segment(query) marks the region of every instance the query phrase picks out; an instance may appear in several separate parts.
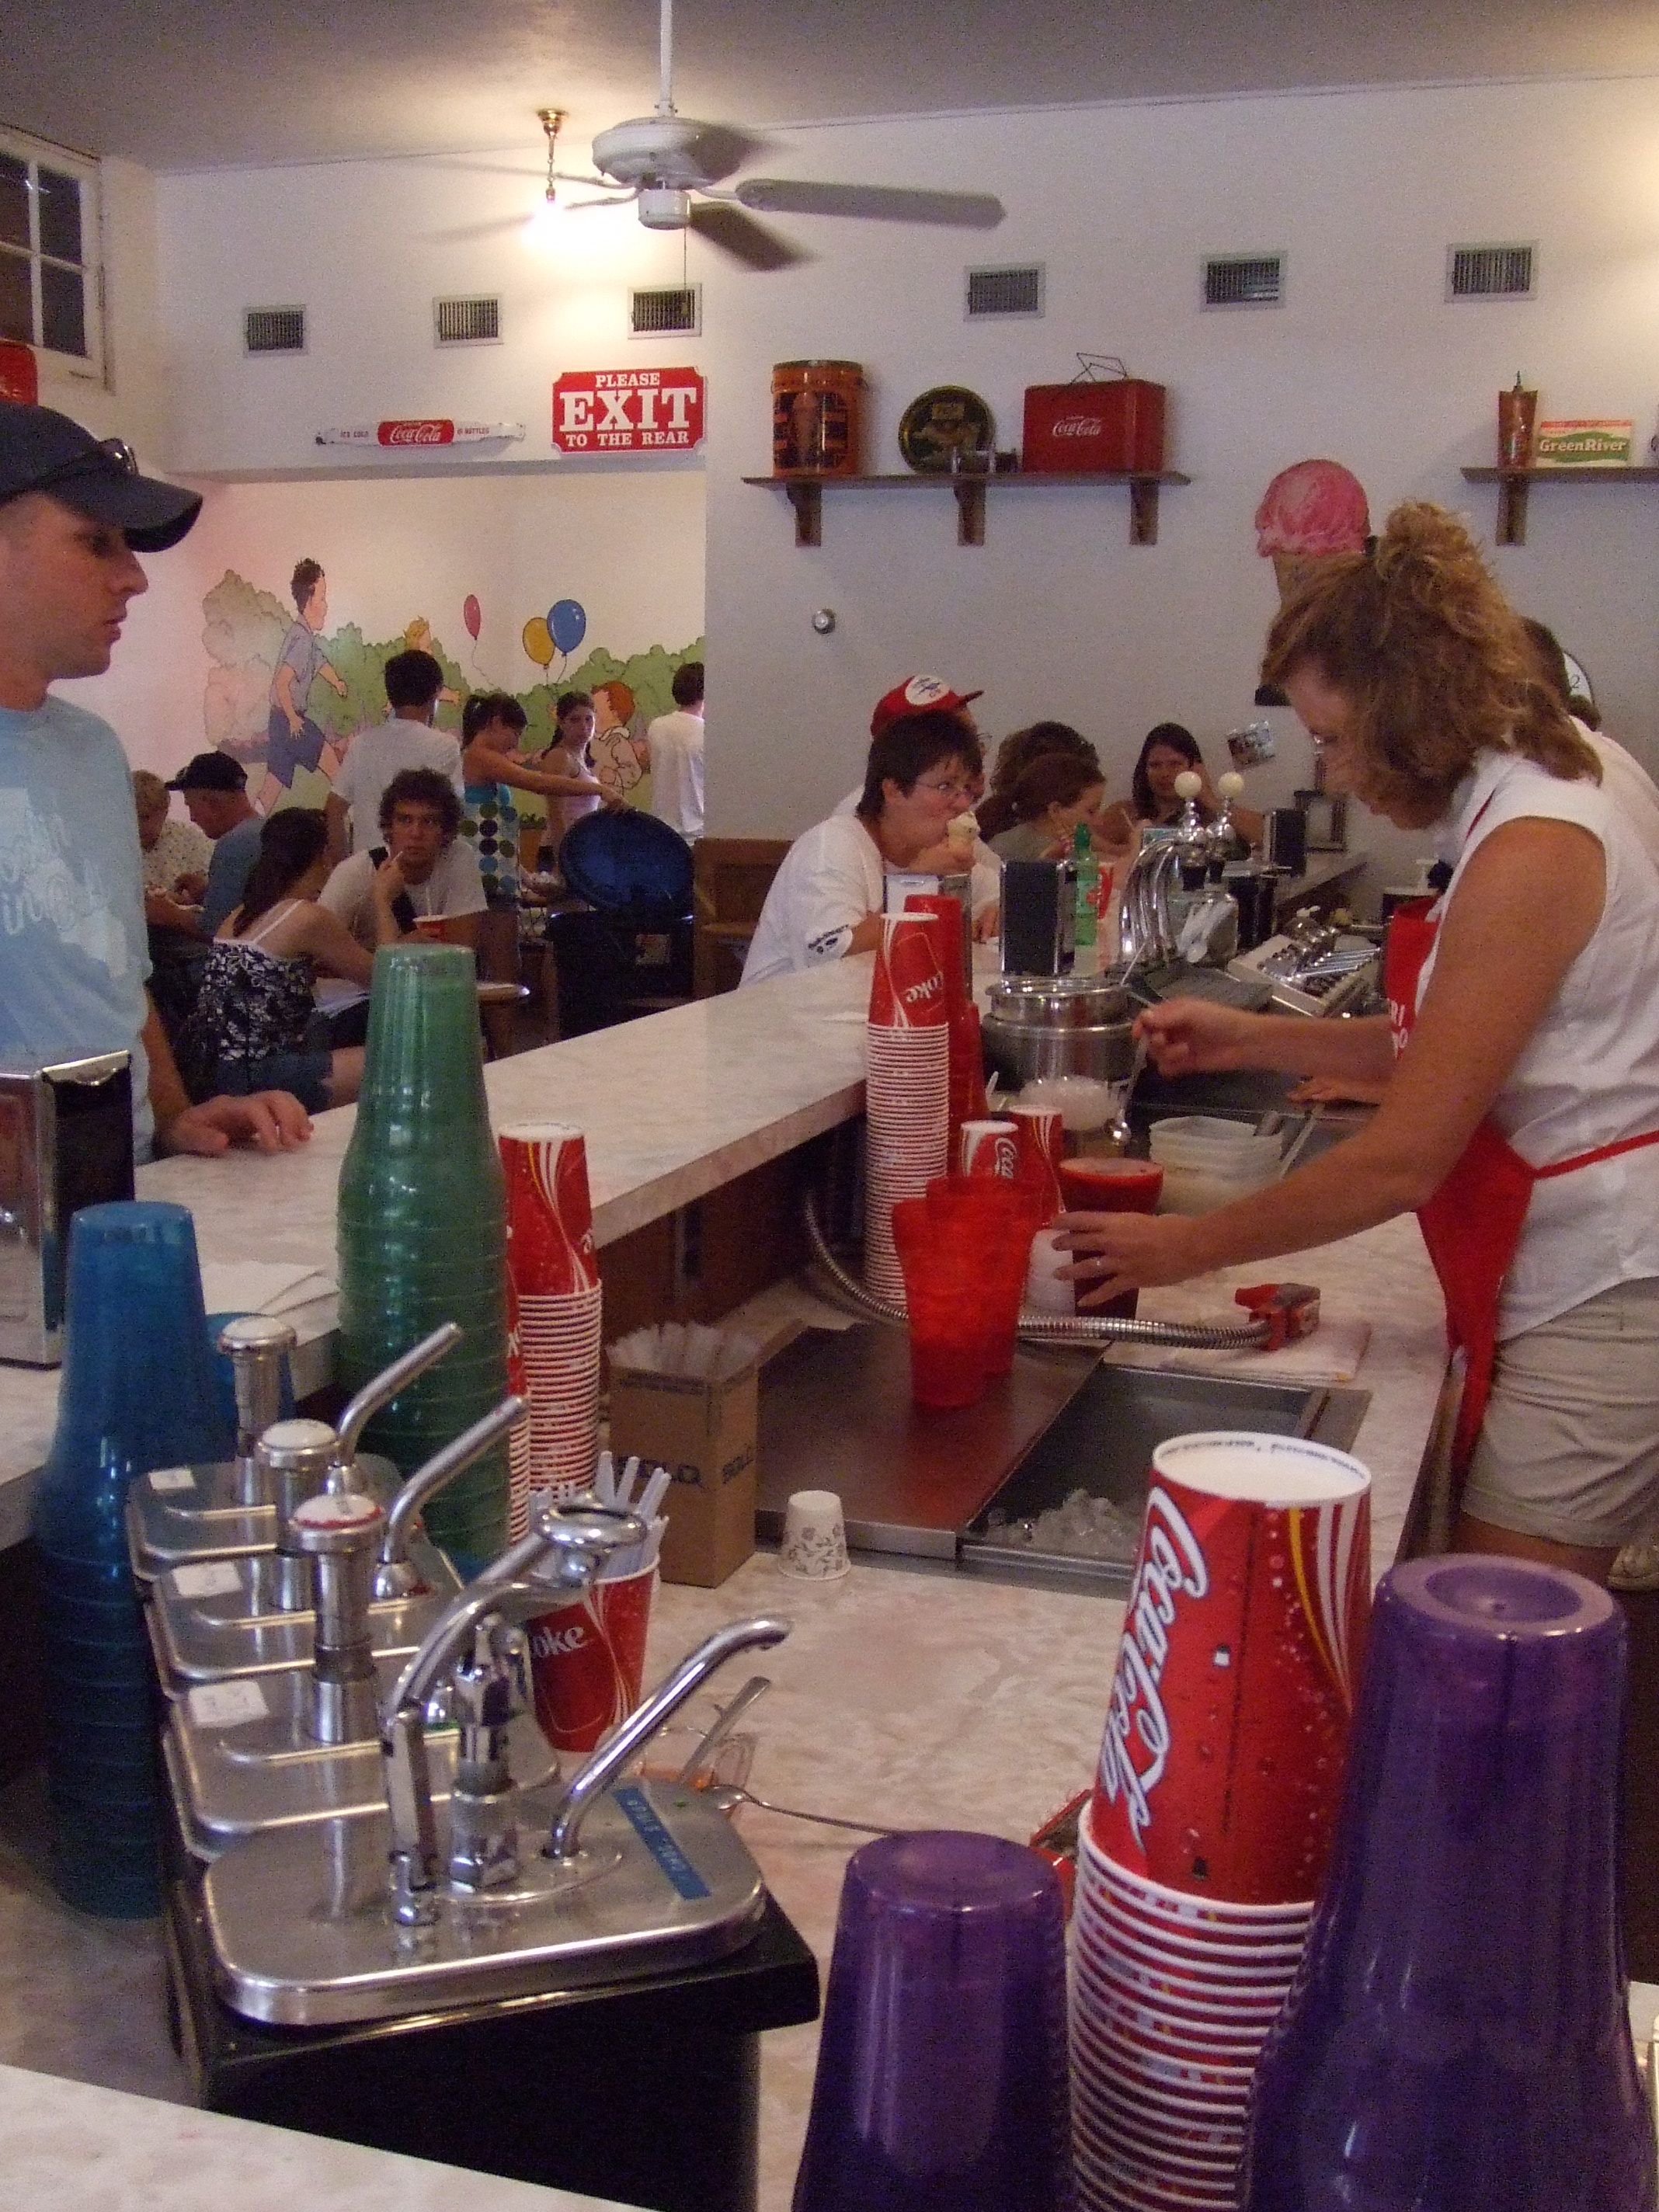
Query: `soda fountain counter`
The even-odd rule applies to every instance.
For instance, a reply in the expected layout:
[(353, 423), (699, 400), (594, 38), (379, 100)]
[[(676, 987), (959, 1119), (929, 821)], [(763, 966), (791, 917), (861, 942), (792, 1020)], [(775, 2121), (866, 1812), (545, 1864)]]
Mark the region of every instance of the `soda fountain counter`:
[[(799, 1582), (763, 1552), (717, 1590), (663, 1588), (652, 1621), (647, 1683), (713, 1626), (745, 1613), (780, 1613), (795, 1631), (763, 1663), (774, 1686), (741, 1723), (755, 1741), (748, 1790), (777, 1804), (878, 1825), (972, 1826), (1023, 1839), (1088, 1782), (1094, 1768), (1123, 1607), (1107, 1597), (859, 1562), (837, 1583)], [(869, 962), (860, 958), (493, 1064), (486, 1078), (494, 1117), (555, 1116), (584, 1127), (607, 1293), (607, 1334), (665, 1310), (665, 1285), (684, 1310), (714, 1317), (799, 1266), (792, 1195), (807, 1166), (798, 1155), (859, 1112)], [(40, 1784), (26, 1774), (0, 1794), (0, 2063), (183, 2104), (191, 2093), (167, 2038), (158, 1924), (95, 1923), (58, 1905), (39, 1871)], [(1391, 1559), (1433, 1410), (1444, 1358), (1440, 1300), (1414, 1224), (1406, 1220), (1298, 1259), (1297, 1273), (1322, 1287), (1328, 1310), (1365, 1316), (1373, 1332), (1358, 1380), (1371, 1399), (1352, 1448), (1374, 1472), (1374, 1568)], [(140, 1193), (190, 1205), (206, 1263), (266, 1260), (332, 1268), (334, 1188), (353, 1117), (347, 1109), (319, 1117), (311, 1146), (293, 1156), (163, 1162), (140, 1172)], [(735, 1815), (776, 1899), (826, 1966), (842, 1871), (857, 1835), (744, 1805)], [(799, 2027), (763, 2037), (760, 2204), (769, 2212), (787, 2208), (808, 2108), (817, 2030)], [(51, 1431), (56, 1376), (0, 1369), (0, 1541), (23, 1534), (30, 1478)], [(1142, 1299), (1149, 1316), (1228, 1310), (1243, 1271)], [(43, 2122), (0, 2091), (0, 2209), (21, 2149)], [(176, 2128), (118, 2130), (129, 2177), (154, 2172)], [(210, 2124), (177, 2155), (204, 2172), (230, 2140)], [(100, 2206), (124, 2200), (113, 2153), (98, 2183)], [(763, 1319), (800, 1298), (785, 1284), (750, 1309)], [(312, 1376), (324, 1369), (328, 1316), (313, 1322)], [(480, 2205), (514, 2203), (514, 2184), (477, 2184)]]

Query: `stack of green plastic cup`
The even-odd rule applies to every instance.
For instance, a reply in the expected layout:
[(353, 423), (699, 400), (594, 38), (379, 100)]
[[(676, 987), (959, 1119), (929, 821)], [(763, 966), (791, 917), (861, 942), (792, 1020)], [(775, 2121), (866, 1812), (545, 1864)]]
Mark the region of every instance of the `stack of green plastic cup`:
[[(487, 1118), (472, 953), (464, 948), (412, 944), (383, 948), (375, 956), (364, 1077), (355, 1129), (341, 1171), (337, 1211), (342, 1381), (353, 1392), (441, 1322), (455, 1322), (464, 1340), (373, 1419), (362, 1439), (367, 1449), (386, 1454), (406, 1475), (501, 1401), (507, 1390), (506, 1234), (503, 1175)], [(508, 1504), (508, 1462), (504, 1444), (450, 1483), (424, 1510), (428, 1532), (469, 1578), (506, 1547)]]

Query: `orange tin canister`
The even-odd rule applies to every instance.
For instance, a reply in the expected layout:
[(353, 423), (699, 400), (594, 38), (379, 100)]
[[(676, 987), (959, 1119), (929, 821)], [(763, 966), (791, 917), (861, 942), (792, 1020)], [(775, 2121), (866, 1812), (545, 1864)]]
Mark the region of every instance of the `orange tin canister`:
[(774, 472), (800, 471), (848, 476), (860, 473), (864, 378), (861, 365), (852, 361), (796, 361), (775, 365), (772, 376)]

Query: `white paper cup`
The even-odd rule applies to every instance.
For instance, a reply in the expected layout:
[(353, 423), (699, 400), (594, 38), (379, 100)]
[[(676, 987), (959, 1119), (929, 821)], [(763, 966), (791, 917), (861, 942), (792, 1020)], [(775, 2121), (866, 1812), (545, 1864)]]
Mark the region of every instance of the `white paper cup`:
[(781, 1562), (785, 1571), (802, 1579), (836, 1580), (850, 1571), (842, 1510), (839, 1496), (828, 1491), (805, 1491), (793, 1494), (787, 1503)]

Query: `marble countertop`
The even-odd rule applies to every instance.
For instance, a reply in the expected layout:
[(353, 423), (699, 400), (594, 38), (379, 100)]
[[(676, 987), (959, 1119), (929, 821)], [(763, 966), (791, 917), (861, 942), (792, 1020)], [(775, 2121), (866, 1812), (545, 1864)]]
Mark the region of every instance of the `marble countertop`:
[[(1023, 1839), (1091, 1778), (1123, 1613), (1113, 1600), (860, 1561), (842, 1582), (813, 1584), (785, 1576), (775, 1555), (759, 1553), (718, 1591), (664, 1587), (654, 1607), (647, 1672), (655, 1680), (702, 1634), (741, 1614), (776, 1611), (793, 1622), (793, 1634), (763, 1662), (773, 1686), (744, 1726), (756, 1738), (750, 1787), (779, 1804), (878, 1823), (979, 1828)], [(0, 2061), (177, 2102), (189, 2093), (164, 2029), (158, 1935), (152, 1923), (101, 1923), (69, 1911), (49, 1891), (31, 1854), (40, 1814), (17, 1799), (19, 1786), (0, 1796)], [(1374, 1472), (1374, 1566), (1391, 1558), (1431, 1416), (1443, 1358), (1438, 1304), (1415, 1224), (1405, 1220), (1297, 1260), (1298, 1276), (1319, 1285), (1332, 1316), (1364, 1315), (1372, 1333), (1356, 1382), (1373, 1395), (1354, 1449)], [(844, 1863), (857, 1838), (747, 1807), (736, 1816), (779, 1901), (827, 1967)], [(787, 2212), (809, 2107), (818, 2031), (808, 2026), (763, 2039), (761, 2212)], [(1256, 1268), (1145, 1295), (1142, 1310), (1152, 1316), (1228, 1311), (1234, 1286)], [(10, 2101), (0, 2087), (0, 2177), (12, 2166)], [(98, 2212), (125, 2212), (113, 2190), (113, 2167)], [(737, 1688), (743, 1670), (731, 1670), (717, 1688)], [(1261, 1356), (1264, 1380), (1280, 1355)]]
[[(490, 1063), (484, 1074), (493, 1127), (530, 1119), (562, 1120), (585, 1130), (597, 1243), (603, 1246), (689, 1203), (862, 1110), (864, 1034), (872, 959), (865, 955)], [(336, 1194), (340, 1167), (356, 1118), (354, 1107), (319, 1115), (309, 1144), (295, 1152), (270, 1157), (240, 1151), (213, 1160), (172, 1158), (139, 1170), (138, 1195), (183, 1203), (192, 1212), (203, 1263), (272, 1261), (334, 1270)], [(0, 1364), (0, 1549), (26, 1534), (33, 1476), (49, 1448), (57, 1408), (58, 1371)]]
[(519, 2183), (0, 2065), (0, 2212), (216, 2212), (231, 2202), (242, 2212), (605, 2212), (612, 2202)]

